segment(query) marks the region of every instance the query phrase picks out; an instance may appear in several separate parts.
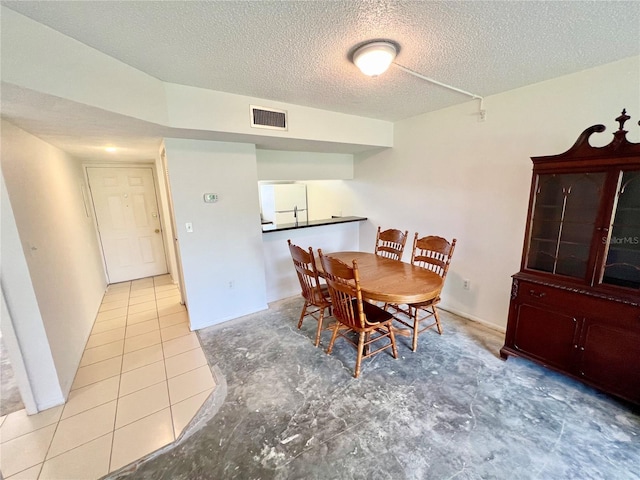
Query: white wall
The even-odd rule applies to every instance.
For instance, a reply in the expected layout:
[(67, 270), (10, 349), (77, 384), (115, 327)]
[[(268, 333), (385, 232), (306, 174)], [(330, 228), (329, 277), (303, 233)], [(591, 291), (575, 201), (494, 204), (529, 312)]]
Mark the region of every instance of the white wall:
[[(4, 332), (15, 333), (15, 342), (8, 336), (7, 348), (12, 361), (18, 368), (14, 370), (21, 394), (28, 393), (23, 399), (28, 413), (32, 414), (64, 402), (64, 396), (60, 386), (51, 350), (29, 273), (3, 176), (2, 175), (1, 193), (1, 208), (0, 217), (1, 225), (0, 254), (2, 298), (3, 310), (6, 305), (8, 312), (2, 312), (0, 329)], [(24, 372), (21, 367), (20, 363), (24, 364)]]
[(85, 182), (81, 163), (63, 152), (3, 120), (2, 125), (2, 169), (40, 311), (55, 364), (61, 389), (65, 396), (69, 391), (106, 287), (106, 281), (96, 232), (91, 217), (86, 214), (82, 191)]
[(141, 119), (166, 124), (167, 120), (167, 111), (162, 82), (155, 78), (37, 22), (5, 7), (1, 7), (2, 59), (2, 80), (26, 88)]
[(258, 178), (262, 181), (288, 180), (292, 181), (309, 180), (323, 180), (354, 179), (353, 154), (285, 151), (257, 149), (256, 152), (258, 164)]
[[(279, 102), (182, 85), (164, 83), (170, 127), (184, 129), (234, 133), (245, 136), (245, 141), (251, 141), (251, 136), (276, 137), (287, 139), (303, 139), (321, 142), (367, 145), (374, 147), (392, 147), (393, 126), (391, 122)], [(250, 123), (250, 105), (287, 110), (288, 126), (286, 131), (258, 128), (251, 128)]]
[(307, 184), (307, 193), (309, 216), (309, 220), (318, 220), (330, 218), (333, 216), (349, 216), (354, 215), (353, 208), (353, 193), (351, 185), (354, 182), (339, 180), (319, 180), (301, 182)]
[[(165, 139), (166, 154), (176, 222), (179, 247), (185, 285), (185, 294), (192, 329), (197, 329), (261, 310), (266, 308), (264, 264), (259, 208), (255, 147), (251, 145), (208, 141)], [(218, 203), (203, 203), (203, 193), (218, 193)], [(187, 233), (184, 226), (188, 222), (193, 224), (193, 233)]]
[[(594, 144), (608, 144), (618, 126), (614, 120), (625, 106), (633, 119), (627, 123), (630, 138), (637, 142), (640, 136), (637, 123), (640, 118), (640, 57), (625, 60), (486, 98), (487, 120), (478, 123), (477, 102), (472, 102), (395, 123), (394, 148), (377, 154), (356, 156), (354, 188), (356, 199), (355, 213), (371, 219), (361, 227), (361, 249), (373, 249), (376, 225), (418, 231), (421, 235), (434, 234), (450, 238), (457, 237), (458, 243), (443, 294), (443, 307), (502, 329), (506, 326), (511, 281), (510, 276), (518, 271), (522, 249), (532, 166), (530, 156), (557, 154), (567, 150), (584, 129), (594, 124), (604, 123), (607, 129)], [(467, 291), (462, 288), (464, 278), (471, 280), (471, 289)]]

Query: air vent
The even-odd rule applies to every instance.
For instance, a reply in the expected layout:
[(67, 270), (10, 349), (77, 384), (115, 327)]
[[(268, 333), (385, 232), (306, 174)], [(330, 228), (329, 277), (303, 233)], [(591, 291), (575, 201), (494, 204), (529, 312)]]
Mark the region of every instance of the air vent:
[(286, 130), (288, 129), (286, 116), (288, 112), (282, 110), (273, 109), (250, 105), (251, 113), (251, 127), (258, 128), (262, 128), (280, 130)]

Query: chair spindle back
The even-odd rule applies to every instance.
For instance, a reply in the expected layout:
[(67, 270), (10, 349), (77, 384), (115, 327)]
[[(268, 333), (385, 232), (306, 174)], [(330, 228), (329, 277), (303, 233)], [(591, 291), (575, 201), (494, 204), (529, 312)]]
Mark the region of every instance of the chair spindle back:
[(454, 238), (451, 243), (442, 237), (434, 236), (426, 236), (419, 239), (417, 231), (414, 238), (411, 264), (430, 270), (436, 273), (444, 279), (447, 273), (455, 247), (457, 239)]
[(374, 254), (395, 260), (401, 260), (408, 234), (408, 231), (403, 232), (396, 229), (389, 229), (382, 231), (379, 225), (377, 232), (375, 250)]
[(329, 288), (329, 292), (331, 299), (333, 315), (343, 323), (352, 328), (365, 328), (365, 318), (363, 313), (362, 296), (360, 288), (359, 277), (357, 263), (354, 259), (352, 268), (340, 260), (322, 254), (321, 248), (319, 254), (326, 281)]
[(325, 299), (320, 289), (319, 275), (316, 266), (312, 246), (306, 251), (288, 241), (289, 248), (302, 291), (302, 295), (310, 304), (318, 305)]

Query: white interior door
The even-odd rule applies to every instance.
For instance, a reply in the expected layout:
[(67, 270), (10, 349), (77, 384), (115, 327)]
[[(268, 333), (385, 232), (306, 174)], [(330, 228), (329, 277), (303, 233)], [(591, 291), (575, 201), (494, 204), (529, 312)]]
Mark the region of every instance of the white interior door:
[(145, 167), (134, 168), (120, 167), (88, 167), (87, 171), (109, 282), (114, 283), (167, 273), (167, 268), (155, 187), (152, 169)]

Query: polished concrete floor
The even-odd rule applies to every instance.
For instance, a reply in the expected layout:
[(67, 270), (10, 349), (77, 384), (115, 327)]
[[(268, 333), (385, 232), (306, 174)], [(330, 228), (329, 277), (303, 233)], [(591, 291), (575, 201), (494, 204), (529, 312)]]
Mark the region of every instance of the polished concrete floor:
[[(310, 319), (299, 332), (295, 327), (302, 302), (298, 297), (277, 302), (267, 311), (197, 332), (218, 385), (188, 433), (178, 442), (112, 478), (133, 479), (465, 479), (640, 479), (640, 418), (638, 410), (572, 380), (515, 357), (503, 362), (498, 355), (503, 335), (443, 312), (443, 336), (431, 331), (421, 336), (417, 353), (410, 352), (407, 338), (401, 338), (397, 361), (385, 352), (364, 362), (360, 379), (352, 378), (356, 352), (342, 340), (330, 356), (313, 346), (314, 326)], [(323, 348), (328, 344), (329, 332), (322, 333)]]

